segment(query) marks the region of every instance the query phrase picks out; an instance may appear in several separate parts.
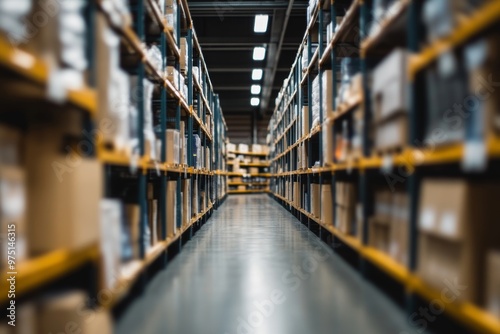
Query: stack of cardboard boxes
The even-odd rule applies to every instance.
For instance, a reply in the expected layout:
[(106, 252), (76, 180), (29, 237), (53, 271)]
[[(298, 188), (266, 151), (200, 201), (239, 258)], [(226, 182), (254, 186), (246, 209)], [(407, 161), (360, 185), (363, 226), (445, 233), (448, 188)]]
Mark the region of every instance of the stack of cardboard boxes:
[(355, 214), (357, 202), (357, 197), (356, 184), (352, 182), (337, 181), (335, 185), (336, 189), (335, 193), (336, 197), (335, 204), (335, 226), (343, 233), (349, 235), (355, 235), (355, 228), (356, 219)]
[(393, 191), (380, 189), (375, 192), (375, 207), (374, 214), (369, 220), (369, 245), (389, 255), (396, 261), (405, 266), (408, 266), (409, 223), (409, 211), (408, 207), (409, 203), (408, 196), (405, 192), (398, 190)]
[(401, 149), (408, 141), (408, 95), (407, 60), (408, 56), (406, 51), (402, 49), (396, 49), (377, 66), (373, 73), (372, 96), (372, 101), (374, 114), (373, 117), (374, 121), (373, 125), (374, 131), (374, 145), (376, 150), (384, 153), (391, 150)]
[(487, 302), (489, 307), (499, 310), (492, 298), (498, 302), (498, 284), (491, 284), (491, 280), (498, 275), (498, 252), (500, 245), (498, 238), (500, 231), (500, 226), (495, 219), (500, 213), (496, 197), (500, 190), (500, 185), (493, 183), (479, 183), (455, 179), (425, 179), (422, 184), (421, 197), (418, 218), (418, 274), (427, 284), (439, 290), (444, 289), (449, 280), (455, 280), (466, 287), (456, 299), (472, 302), (482, 306)]

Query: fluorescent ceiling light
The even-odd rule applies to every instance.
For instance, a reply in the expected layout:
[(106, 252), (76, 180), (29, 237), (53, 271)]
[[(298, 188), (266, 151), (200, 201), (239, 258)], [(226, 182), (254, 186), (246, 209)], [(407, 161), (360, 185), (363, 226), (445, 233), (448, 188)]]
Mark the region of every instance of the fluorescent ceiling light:
[(260, 103), (260, 99), (256, 97), (252, 98), (251, 99), (251, 105), (254, 106), (258, 106)]
[(261, 80), (263, 75), (263, 70), (261, 69), (253, 69), (252, 74), (252, 79), (255, 80)]
[(259, 33), (264, 33), (267, 31), (269, 15), (256, 15), (255, 17), (254, 32)]
[(261, 90), (261, 86), (259, 85), (252, 85), (251, 88), (251, 93), (255, 95), (260, 94)]
[(266, 52), (266, 49), (263, 47), (255, 47), (253, 53), (253, 59), (257, 61), (259, 61), (264, 60)]

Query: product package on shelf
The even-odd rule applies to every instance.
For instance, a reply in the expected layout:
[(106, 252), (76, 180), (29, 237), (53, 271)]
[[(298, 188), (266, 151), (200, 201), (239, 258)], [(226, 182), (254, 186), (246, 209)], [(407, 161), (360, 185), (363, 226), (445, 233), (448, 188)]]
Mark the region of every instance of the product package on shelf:
[(187, 39), (183, 37), (181, 38), (180, 49), (181, 52), (179, 62), (180, 66), (180, 70), (183, 74), (187, 74), (187, 72), (188, 56), (189, 56), (187, 48), (188, 46)]
[(50, 98), (58, 102), (65, 101), (67, 89), (82, 89), (85, 85), (85, 72), (88, 67), (88, 61), (86, 55), (87, 26), (84, 17), (84, 8), (86, 4), (85, 0), (63, 1), (56, 4), (50, 0), (40, 0), (33, 3), (32, 11), (28, 18), (28, 22), (36, 22), (40, 13), (45, 13), (47, 9), (50, 15), (46, 15), (44, 24), (37, 26), (37, 34), (32, 38), (26, 40), (26, 46), (30, 51), (39, 56), (48, 64), (50, 73), (48, 92)]
[(201, 155), (202, 149), (201, 144), (201, 140), (198, 134), (194, 134), (192, 140), (192, 147), (193, 165), (195, 168), (200, 169), (203, 162), (202, 157), (202, 153)]
[(149, 60), (157, 71), (161, 74), (163, 70), (163, 58), (162, 53), (160, 49), (157, 45), (153, 44), (147, 48), (147, 52), (146, 53)]
[(408, 141), (408, 119), (407, 68), (407, 60), (408, 56), (407, 51), (400, 49), (396, 49), (380, 63), (374, 71), (373, 76), (372, 96), (374, 115), (374, 127), (375, 133), (374, 135), (375, 149), (384, 151), (402, 148)]
[(406, 192), (399, 190), (393, 191), (380, 189), (375, 192), (375, 210), (374, 214), (369, 221), (369, 245), (389, 255), (396, 261), (408, 267), (409, 245), (409, 198)]
[[(107, 21), (103, 14), (97, 12), (96, 19), (95, 45), (97, 54), (96, 69), (97, 74), (96, 81), (96, 87), (99, 92), (97, 97), (98, 111), (97, 115), (99, 135), (101, 136), (104, 146), (110, 149), (128, 156), (131, 154), (131, 130), (130, 82), (127, 73), (120, 69), (120, 40), (118, 36), (108, 25)], [(114, 126), (108, 126), (109, 122)]]
[(139, 259), (140, 255), (139, 250), (141, 235), (140, 237), (140, 228), (141, 210), (138, 204), (127, 203), (125, 206), (126, 223), (125, 227), (122, 231), (122, 261), (127, 261), (133, 259)]
[(335, 185), (336, 189), (335, 193), (336, 193), (335, 205), (336, 209), (335, 222), (335, 226), (343, 233), (349, 235), (354, 235), (355, 226), (355, 212), (357, 204), (356, 184), (352, 182), (337, 181)]
[(158, 201), (155, 197), (154, 192), (154, 187), (153, 183), (148, 183), (147, 188), (147, 200), (148, 220), (148, 224), (150, 232), (150, 245), (153, 246), (156, 244), (161, 237), (161, 228), (159, 222), (158, 224), (159, 219), (158, 212)]
[(28, 15), (32, 8), (32, 0), (21, 0), (16, 2), (4, 1), (0, 2), (0, 29), (13, 44), (17, 44), (25, 41), (25, 40), (28, 35), (29, 28), (24, 20)]
[(166, 132), (166, 163), (171, 164), (179, 164), (180, 150), (180, 137), (179, 130), (171, 129), (167, 129)]
[(309, 116), (309, 110), (308, 106), (303, 106), (301, 115), (302, 117), (302, 130), (301, 137), (305, 136), (309, 134), (310, 127)]
[(495, 94), (494, 89), (489, 81), (497, 78), (500, 71), (500, 66), (497, 60), (500, 53), (500, 33), (496, 32), (467, 46), (464, 51), (464, 56), (465, 66), (468, 72), (468, 90), (470, 94), (476, 97), (474, 102), (478, 104), (474, 112), (470, 112), (470, 102), (466, 103), (469, 99), (464, 101), (463, 106), (466, 110), (465, 116), (470, 114), (470, 119), (467, 120), (469, 132), (466, 139), (470, 141), (474, 140), (479, 141), (483, 141), (491, 135), (496, 136), (500, 135), (500, 94)]
[(329, 225), (333, 225), (334, 221), (334, 207), (333, 202), (331, 184), (321, 184), (321, 220), (324, 224)]
[(467, 287), (456, 299), (465, 300), (484, 306), (484, 294), (487, 257), (488, 252), (499, 248), (498, 237), (500, 228), (493, 218), (500, 214), (496, 198), (500, 188), (497, 182), (477, 182), (454, 179), (425, 179), (422, 184), (418, 221), (418, 259), (417, 274), (429, 285), (437, 289), (445, 288), (447, 280), (451, 277)]
[(461, 121), (464, 118), (465, 110), (460, 110), (461, 103), (457, 109), (453, 110), (453, 106), (460, 102), (465, 101), (469, 95), (466, 69), (464, 65), (455, 54), (449, 52), (440, 56), (436, 65), (432, 66), (425, 70), (425, 76), (427, 96), (427, 113), (425, 128), (425, 141), (434, 145), (441, 145), (453, 142), (463, 141), (465, 136), (465, 122)]
[(360, 89), (359, 84), (360, 86), (361, 76), (359, 75), (360, 65), (359, 59), (353, 58), (343, 58), (341, 62), (341, 72), (340, 70), (341, 81), (338, 93), (337, 102), (337, 106), (339, 106), (348, 103), (352, 99), (351, 97), (355, 91)]
[(316, 76), (313, 81), (312, 86), (312, 99), (311, 103), (312, 109), (312, 124), (311, 128), (313, 128), (320, 124), (320, 106), (321, 100), (320, 102), (319, 85), (319, 76)]
[(99, 209), (103, 186), (103, 169), (100, 162), (92, 158), (78, 157), (78, 167), (70, 167), (66, 163), (68, 157), (60, 152), (64, 134), (64, 129), (58, 129), (52, 128), (30, 129), (25, 137), (25, 153), (24, 158), (26, 169), (27, 183), (27, 222), (28, 242), (30, 254), (36, 255), (58, 249), (79, 249), (98, 242), (100, 233), (99, 220)]
[[(156, 154), (158, 151), (156, 147), (157, 139), (154, 132), (153, 122), (152, 101), (154, 86), (155, 85), (148, 80), (143, 78), (143, 88), (144, 92), (143, 99), (143, 112), (144, 126), (142, 130), (144, 132), (144, 150), (145, 156), (152, 160), (158, 160)], [(134, 92), (138, 90), (138, 76), (132, 75), (130, 78), (130, 83), (131, 91)], [(133, 151), (139, 153), (139, 144), (138, 133), (136, 138), (134, 137)], [(139, 101), (132, 100), (132, 105), (137, 109)], [(133, 122), (132, 125), (133, 126), (138, 123)], [(137, 132), (141, 130), (137, 128)]]
[(500, 318), (500, 285), (497, 283), (500, 282), (500, 251), (496, 250), (497, 251), (490, 251), (487, 256), (486, 273), (486, 287), (485, 294), (486, 308), (490, 313), (494, 315), (498, 318)]
[(322, 103), (323, 117), (323, 121), (328, 118), (333, 117), (334, 113), (333, 104), (333, 72), (330, 70), (325, 70), (322, 74)]
[(321, 218), (321, 186), (322, 185), (313, 183), (310, 185), (311, 197), (311, 214), (317, 218)]
[(167, 196), (166, 200), (167, 222), (167, 237), (174, 237), (177, 233), (177, 209), (176, 211), (177, 205), (177, 181), (167, 181)]
[(246, 144), (239, 144), (238, 147), (238, 151), (242, 153), (248, 153), (249, 151), (249, 146)]
[(177, 0), (166, 0), (165, 7), (165, 15), (167, 23), (168, 28), (173, 32), (173, 36), (176, 41), (177, 41), (177, 37), (178, 15), (178, 7)]
[(189, 179), (184, 179), (186, 180), (182, 180), (182, 186), (183, 208), (182, 215), (183, 225), (187, 225), (190, 223), (191, 215), (192, 202), (191, 201), (191, 180)]
[(329, 164), (334, 164), (334, 152), (335, 154), (334, 145), (333, 135), (334, 129), (334, 124), (333, 119), (328, 119), (323, 123), (321, 135), (322, 135), (323, 146), (322, 147), (323, 161), (324, 165)]
[(8, 255), (12, 255), (9, 250), (12, 243), (8, 233), (15, 233), (15, 255), (16, 263), (21, 263), (28, 257), (28, 253), (26, 217), (26, 178), (25, 171), (20, 167), (0, 164), (0, 254), (2, 257), (0, 260), (0, 268), (7, 268), (9, 257)]
[(122, 202), (118, 200), (108, 199), (102, 199), (100, 205), (100, 213), (101, 241), (100, 245), (101, 249), (102, 265), (101, 276), (102, 286), (107, 289), (111, 289), (116, 285), (118, 273), (120, 269), (122, 258), (122, 232), (124, 216), (123, 215), (124, 210)]

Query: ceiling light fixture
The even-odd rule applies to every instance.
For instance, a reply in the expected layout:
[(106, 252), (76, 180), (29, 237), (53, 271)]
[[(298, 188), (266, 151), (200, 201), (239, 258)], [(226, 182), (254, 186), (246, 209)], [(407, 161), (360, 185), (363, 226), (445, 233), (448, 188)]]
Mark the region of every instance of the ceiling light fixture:
[(258, 106), (260, 103), (260, 99), (256, 97), (253, 98), (252, 97), (250, 102), (252, 106)]
[(261, 69), (253, 69), (252, 74), (252, 80), (261, 80), (263, 76), (263, 70)]
[(257, 61), (261, 61), (264, 60), (266, 52), (266, 49), (263, 47), (255, 47), (253, 53), (253, 59)]
[(268, 25), (269, 15), (256, 15), (255, 17), (254, 32), (259, 33), (265, 33), (267, 30)]
[(252, 85), (251, 88), (251, 93), (255, 95), (260, 94), (261, 90), (261, 86), (259, 85)]

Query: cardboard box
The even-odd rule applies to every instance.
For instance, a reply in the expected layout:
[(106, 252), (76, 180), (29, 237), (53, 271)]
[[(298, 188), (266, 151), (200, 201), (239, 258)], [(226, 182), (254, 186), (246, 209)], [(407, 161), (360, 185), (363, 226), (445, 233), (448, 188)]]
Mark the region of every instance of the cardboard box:
[(312, 183), (310, 186), (311, 196), (311, 212), (315, 217), (320, 218), (321, 218), (321, 185)]
[(251, 174), (258, 174), (259, 172), (259, 168), (257, 167), (253, 167), (249, 168), (250, 175)]
[(323, 164), (334, 164), (334, 152), (335, 154), (333, 135), (334, 131), (333, 127), (333, 119), (329, 119), (323, 123), (322, 137), (323, 139)]
[(191, 213), (194, 218), (200, 211), (199, 210), (199, 209), (198, 184), (198, 179), (196, 178), (194, 178), (191, 190), (192, 190), (192, 209)]
[[(82, 306), (86, 305), (87, 297), (85, 293), (78, 291), (74, 291), (54, 296), (46, 297), (41, 301), (38, 310), (38, 333), (65, 333), (69, 328), (76, 333), (87, 334), (99, 333), (106, 334), (113, 334), (113, 322), (110, 315), (106, 310), (94, 311), (82, 309)], [(89, 316), (81, 316), (86, 313)], [(76, 310), (82, 310), (78, 313)]]
[(179, 61), (180, 67), (181, 72), (186, 73), (187, 71), (188, 49), (187, 51), (187, 40), (185, 37), (181, 37), (180, 42), (181, 40), (180, 47), (180, 57)]
[(387, 254), (389, 253), (390, 237), (390, 224), (380, 220), (376, 217), (370, 217), (368, 222), (369, 226), (368, 242), (370, 246), (383, 252)]
[(26, 220), (26, 177), (24, 172), (21, 168), (4, 166), (0, 165), (0, 257), (0, 268), (7, 267), (8, 263), (9, 238), (8, 233), (15, 232), (15, 237), (16, 255), (15, 253), (16, 264), (24, 261), (28, 256), (28, 252)]
[(177, 181), (167, 181), (167, 196), (166, 201), (167, 201), (166, 205), (167, 217), (167, 237), (174, 237), (177, 233)]
[(246, 186), (245, 185), (241, 185), (237, 187), (237, 190), (240, 191), (245, 191), (246, 190)]
[(309, 114), (309, 110), (308, 106), (304, 106), (303, 105), (301, 114), (302, 122), (302, 132), (301, 137), (306, 135), (309, 134), (310, 130)]
[(334, 113), (333, 97), (334, 91), (333, 86), (333, 82), (334, 78), (331, 70), (325, 70), (322, 74), (322, 102), (323, 120), (333, 117)]
[(35, 255), (58, 249), (79, 249), (97, 242), (100, 234), (99, 217), (103, 186), (103, 168), (99, 161), (71, 155), (72, 162), (68, 163), (68, 156), (60, 155), (59, 150), (61, 137), (50, 128), (38, 131), (32, 130), (27, 136), (25, 153), (28, 199), (27, 203), (28, 241), (31, 254)]
[(190, 222), (191, 216), (191, 210), (192, 206), (191, 199), (191, 180), (189, 179), (184, 179), (186, 180), (182, 180), (183, 190), (182, 194), (183, 198), (183, 224), (187, 226)]
[(392, 216), (392, 211), (393, 205), (392, 198), (392, 194), (390, 190), (384, 190), (376, 190), (375, 192), (374, 199), (375, 203), (374, 208), (374, 213), (377, 218), (378, 222), (383, 222), (387, 224), (391, 222)]
[(487, 251), (498, 245), (498, 236), (500, 232), (500, 225), (495, 223), (492, 217), (498, 217), (500, 209), (496, 199), (500, 189), (500, 185), (493, 183), (473, 183), (462, 180), (428, 179), (423, 181), (418, 219), (419, 238), (418, 243), (418, 260), (417, 273), (428, 284), (437, 289), (445, 288), (445, 281), (451, 277), (456, 277), (459, 282), (468, 287), (456, 297), (460, 300), (467, 300), (482, 305), (484, 300), (481, 291), (481, 287), (484, 283), (482, 279), (485, 271)]
[(372, 98), (373, 102), (374, 118), (375, 124), (383, 121), (397, 114), (402, 113), (406, 114), (408, 110), (407, 77), (407, 63), (408, 53), (403, 49), (396, 49), (377, 66), (373, 73)]
[(206, 147), (205, 150), (205, 167), (207, 170), (211, 170), (212, 166), (211, 165), (212, 158), (211, 156), (211, 152), (209, 147)]
[(180, 134), (178, 130), (171, 129), (167, 129), (166, 132), (166, 163), (173, 164), (179, 164), (180, 148)]
[(158, 228), (160, 227), (158, 223), (158, 200), (154, 199), (152, 200), (148, 200), (148, 218), (149, 228), (151, 232), (151, 245), (155, 245), (161, 237), (161, 233), (159, 233)]
[(408, 141), (408, 119), (407, 115), (401, 114), (389, 120), (383, 122), (376, 125), (375, 132), (375, 137), (374, 144), (375, 148), (385, 150), (398, 149), (406, 145)]
[(363, 242), (364, 238), (364, 234), (363, 217), (363, 204), (361, 203), (357, 203), (356, 208), (356, 232), (355, 234), (357, 238), (360, 242)]
[(489, 251), (487, 255), (486, 272), (486, 287), (485, 292), (486, 308), (488, 312), (492, 314), (498, 318), (500, 318), (500, 255), (500, 251)]
[(346, 207), (351, 207), (356, 205), (356, 185), (352, 182), (337, 181), (335, 187), (336, 185), (336, 203), (341, 206)]
[(262, 153), (262, 145), (256, 144), (252, 144), (251, 147), (251, 152), (256, 153)]
[(393, 203), (391, 223), (390, 236), (389, 255), (396, 261), (405, 266), (408, 266), (409, 255), (408, 250), (410, 234), (409, 233), (409, 199), (407, 193), (400, 192), (396, 192), (393, 197)]
[(227, 152), (233, 152), (237, 151), (236, 146), (236, 144), (228, 143), (227, 142), (226, 148)]
[(242, 153), (248, 153), (249, 151), (249, 146), (246, 144), (239, 144), (238, 147), (238, 151)]
[(123, 206), (120, 200), (104, 199), (100, 202), (101, 214), (100, 224), (101, 230), (101, 241), (100, 245), (101, 249), (101, 258), (102, 264), (101, 277), (102, 287), (109, 289), (113, 288), (115, 286), (117, 279), (117, 274), (120, 269), (122, 250), (122, 238)]
[(139, 204), (128, 204), (125, 206), (126, 220), (127, 224), (130, 235), (130, 239), (132, 258), (137, 259), (140, 257), (139, 247), (140, 239), (140, 226), (141, 210)]
[(6, 126), (0, 124), (0, 165), (19, 165), (22, 163), (21, 154), (21, 132), (11, 127)]
[(321, 220), (324, 224), (329, 225), (333, 225), (334, 221), (334, 204), (332, 196), (332, 190), (330, 184), (322, 184), (321, 187)]
[(295, 182), (293, 183), (294, 191), (294, 204), (299, 207), (301, 207), (301, 194), (302, 196), (301, 190), (301, 186), (300, 182)]

